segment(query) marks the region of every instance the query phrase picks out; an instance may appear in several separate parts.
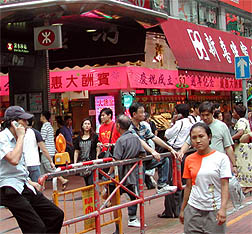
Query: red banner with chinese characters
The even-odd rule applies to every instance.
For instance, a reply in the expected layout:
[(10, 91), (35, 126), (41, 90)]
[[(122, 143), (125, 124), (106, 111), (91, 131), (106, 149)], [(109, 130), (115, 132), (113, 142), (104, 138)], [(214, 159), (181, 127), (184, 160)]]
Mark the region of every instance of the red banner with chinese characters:
[(161, 69), (154, 69), (139, 67), (128, 67), (127, 72), (130, 85), (131, 88), (145, 88), (170, 89), (179, 89), (183, 88), (195, 90), (204, 90), (227, 91), (242, 91), (242, 84), (241, 80), (236, 80), (232, 74), (222, 74), (205, 72), (191, 71), (177, 71)]
[(204, 91), (208, 90), (213, 91), (211, 90), (218, 91), (242, 91), (242, 80), (239, 80), (235, 79), (234, 75), (230, 74), (209, 73), (209, 72), (187, 71), (182, 70), (180, 71), (179, 72), (179, 79), (180, 87), (187, 87), (188, 85), (188, 89), (195, 90), (200, 90)]
[(127, 89), (127, 73), (126, 71), (127, 67), (115, 67), (113, 68), (106, 68), (86, 69), (80, 70), (60, 71), (50, 72), (50, 88), (52, 93), (59, 92), (77, 91), (88, 90), (100, 90), (123, 89)]
[(8, 96), (9, 94), (9, 80), (8, 75), (4, 76), (0, 76), (0, 96)]
[[(250, 56), (250, 65), (252, 60), (252, 40), (248, 38), (237, 36), (230, 33), (194, 24), (180, 20), (172, 19), (169, 18), (167, 21), (161, 24), (163, 30), (170, 46), (178, 63), (179, 68), (184, 69), (206, 71), (228, 73), (235, 73), (234, 56)], [(251, 70), (252, 72), (252, 65)]]

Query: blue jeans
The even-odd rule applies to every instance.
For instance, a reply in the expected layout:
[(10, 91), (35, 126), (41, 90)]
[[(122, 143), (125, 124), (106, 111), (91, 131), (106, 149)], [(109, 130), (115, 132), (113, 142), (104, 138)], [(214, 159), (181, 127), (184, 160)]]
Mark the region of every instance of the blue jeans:
[(158, 167), (158, 179), (157, 184), (158, 182), (158, 187), (162, 187), (165, 186), (168, 180), (169, 170), (169, 159), (166, 157), (164, 158), (158, 162), (157, 160), (153, 159), (144, 163), (144, 166), (145, 170), (149, 170)]
[(28, 166), (27, 168), (29, 172), (29, 176), (33, 182), (38, 182), (38, 178), (40, 177), (41, 173), (40, 169), (40, 165), (36, 165), (38, 166)]

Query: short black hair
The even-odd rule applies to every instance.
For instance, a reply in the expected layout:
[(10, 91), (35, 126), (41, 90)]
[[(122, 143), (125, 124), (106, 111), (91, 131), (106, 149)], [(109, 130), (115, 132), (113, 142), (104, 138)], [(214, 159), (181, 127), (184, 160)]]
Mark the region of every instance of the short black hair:
[(191, 107), (187, 104), (178, 104), (175, 106), (175, 110), (176, 109), (178, 114), (182, 114), (183, 117), (186, 118), (189, 116), (190, 108)]
[(41, 113), (47, 120), (48, 121), (49, 121), (51, 117), (51, 113), (48, 111), (44, 111)]
[(197, 127), (200, 127), (204, 129), (206, 133), (209, 137), (212, 137), (212, 133), (210, 127), (206, 124), (203, 122), (198, 122), (192, 126), (190, 131), (190, 135), (191, 137), (192, 130)]
[(197, 107), (198, 109), (201, 103), (200, 102), (196, 102), (194, 101), (190, 103), (190, 108), (196, 109)]
[(213, 102), (213, 107), (214, 109), (218, 109), (220, 106), (220, 104), (216, 102), (214, 104)]
[(131, 121), (129, 117), (123, 114), (122, 114), (118, 116), (116, 121), (120, 126), (120, 128), (124, 130), (128, 130), (131, 124)]
[(113, 111), (109, 108), (103, 108), (100, 112), (100, 116), (103, 112), (107, 115), (111, 115), (111, 120), (113, 116)]
[(234, 108), (237, 113), (240, 117), (241, 118), (243, 118), (246, 114), (247, 108), (241, 104), (237, 104), (239, 105), (235, 105)]
[(134, 111), (136, 113), (137, 112), (139, 108), (144, 107), (143, 104), (136, 102), (134, 103), (130, 106), (129, 111), (132, 118), (133, 116)]
[(216, 110), (214, 113), (213, 117), (216, 119), (217, 119), (220, 113), (223, 113), (219, 110)]
[(199, 112), (201, 113), (207, 111), (213, 114), (214, 112), (214, 110), (213, 103), (208, 101), (204, 101), (206, 102), (201, 103), (199, 107)]

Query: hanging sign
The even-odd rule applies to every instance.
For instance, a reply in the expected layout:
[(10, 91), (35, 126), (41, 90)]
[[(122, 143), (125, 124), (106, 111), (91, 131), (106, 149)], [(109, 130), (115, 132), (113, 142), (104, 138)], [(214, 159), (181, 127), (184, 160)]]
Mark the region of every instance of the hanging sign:
[(62, 42), (61, 25), (54, 25), (50, 26), (38, 27), (34, 28), (34, 44), (35, 50), (42, 50), (55, 49), (62, 48)]

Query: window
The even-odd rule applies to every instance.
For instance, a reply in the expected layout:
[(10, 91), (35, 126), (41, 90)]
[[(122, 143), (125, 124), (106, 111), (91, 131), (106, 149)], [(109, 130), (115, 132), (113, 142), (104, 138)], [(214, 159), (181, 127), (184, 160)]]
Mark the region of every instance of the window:
[(179, 6), (179, 18), (186, 21), (194, 23), (209, 26), (207, 27), (217, 28), (217, 8), (212, 6), (207, 3), (203, 2), (202, 3), (195, 0), (178, 0)]
[(215, 7), (210, 6), (205, 3), (199, 3), (199, 24), (209, 26), (207, 27), (217, 28), (217, 8)]
[(252, 35), (252, 20), (246, 19), (240, 16), (236, 15), (232, 13), (227, 12), (226, 15), (226, 30), (231, 32), (235, 34), (240, 36), (251, 37)]

